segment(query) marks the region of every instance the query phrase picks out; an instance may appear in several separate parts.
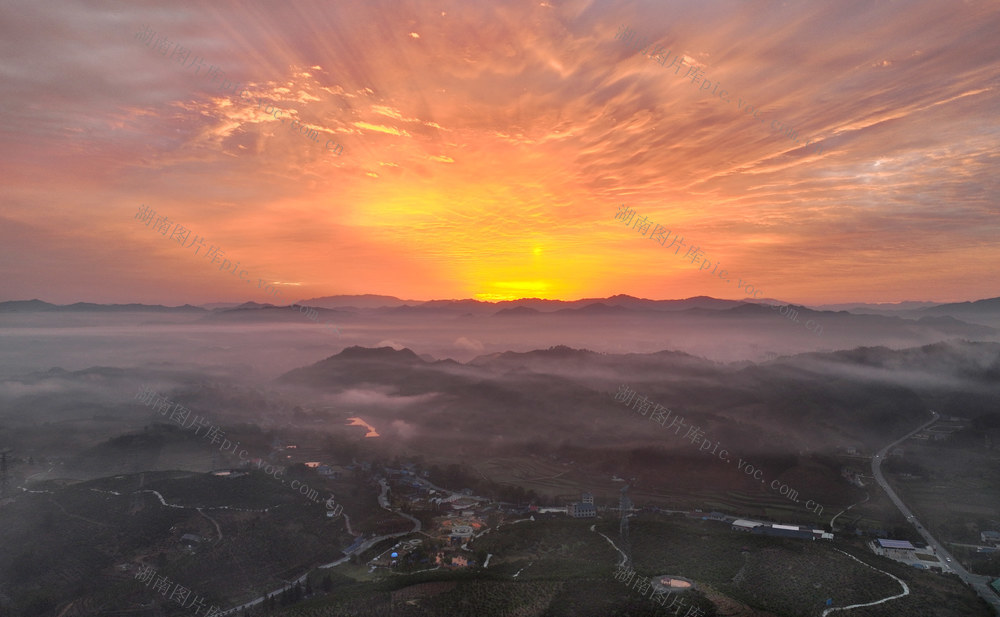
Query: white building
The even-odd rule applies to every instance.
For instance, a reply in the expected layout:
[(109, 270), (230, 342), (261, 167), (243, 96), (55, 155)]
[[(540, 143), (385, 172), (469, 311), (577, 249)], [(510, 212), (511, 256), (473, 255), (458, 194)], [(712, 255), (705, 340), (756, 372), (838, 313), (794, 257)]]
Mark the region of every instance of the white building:
[(760, 522), (742, 519), (736, 519), (732, 524), (731, 529), (739, 531), (749, 532), (753, 529), (762, 525)]

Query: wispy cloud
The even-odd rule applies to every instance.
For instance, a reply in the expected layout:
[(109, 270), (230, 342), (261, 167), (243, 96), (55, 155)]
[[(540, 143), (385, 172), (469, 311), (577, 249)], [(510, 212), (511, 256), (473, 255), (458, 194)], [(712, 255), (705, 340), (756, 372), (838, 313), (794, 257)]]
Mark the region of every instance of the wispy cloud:
[[(307, 283), (302, 294), (385, 293), (421, 298), (499, 294), (495, 281), (543, 282), (547, 297), (590, 297), (624, 292), (647, 297), (731, 296), (729, 287), (648, 252), (606, 219), (608, 209), (624, 202), (658, 221), (685, 229), (709, 254), (778, 297), (795, 301), (965, 299), (999, 294), (990, 266), (998, 260), (998, 88), (1000, 16), (991, 2), (850, 5), (806, 3), (756, 6), (691, 0), (580, 7), (536, 3), (388, 2), (332, 4), (306, 0), (295, 8), (200, 2), (175, 10), (139, 5), (105, 9), (58, 0), (43, 5), (16, 0), (1, 23), (0, 94), (5, 103), (0, 147), (18, 154), (5, 163), (5, 200), (0, 229), (0, 271), (5, 299), (181, 302), (244, 298), (245, 285), (219, 282), (126, 224), (138, 202), (171, 213), (243, 258), (246, 269)], [(657, 43), (703, 68), (705, 76), (754, 106), (758, 120), (650, 60), (623, 49), (613, 36), (622, 23), (639, 25)], [(226, 94), (133, 40), (143, 23), (163, 32), (243, 85), (253, 103)], [(773, 121), (823, 145), (821, 154), (769, 128)], [(293, 120), (318, 133), (317, 144), (288, 128)], [(328, 138), (344, 144), (341, 158), (323, 148)], [(76, 270), (98, 275), (84, 285)], [(334, 274), (330, 263), (351, 263)], [(267, 114), (267, 104), (287, 113)]]

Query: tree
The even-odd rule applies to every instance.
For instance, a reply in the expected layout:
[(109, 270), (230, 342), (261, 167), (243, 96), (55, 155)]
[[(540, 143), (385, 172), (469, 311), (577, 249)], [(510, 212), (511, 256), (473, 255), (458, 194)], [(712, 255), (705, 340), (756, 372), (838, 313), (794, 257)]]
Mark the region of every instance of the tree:
[(333, 586), (332, 581), (330, 574), (326, 574), (322, 581), (321, 586), (324, 592), (329, 593), (332, 589)]

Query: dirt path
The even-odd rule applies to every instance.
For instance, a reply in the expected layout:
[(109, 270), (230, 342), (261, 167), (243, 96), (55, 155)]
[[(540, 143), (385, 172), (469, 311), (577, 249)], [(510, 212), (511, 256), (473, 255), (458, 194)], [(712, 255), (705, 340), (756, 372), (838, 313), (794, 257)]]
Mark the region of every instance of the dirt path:
[[(616, 550), (620, 553), (622, 557), (622, 561), (616, 565), (623, 566), (627, 561), (627, 556), (609, 537), (604, 534), (600, 532), (596, 532), (607, 540), (612, 546)], [(590, 529), (591, 531), (595, 531), (596, 525), (592, 525)]]
[(737, 573), (733, 578), (731, 582), (734, 586), (738, 586), (742, 583), (749, 561), (748, 557), (748, 553), (744, 552), (742, 553), (743, 559), (743, 564), (740, 569)]
[[(202, 507), (186, 506), (168, 503), (162, 495), (158, 491), (150, 489), (144, 489), (134, 492), (146, 492), (155, 494), (163, 506), (181, 509), (193, 509), (201, 511)], [(268, 512), (270, 508), (266, 508), (262, 510), (256, 509), (237, 508), (229, 506), (215, 506), (213, 507), (204, 507), (204, 509), (213, 510), (229, 510), (249, 512)]]
[(855, 608), (877, 605), (909, 595), (910, 591), (906, 583), (897, 577), (889, 573), (876, 568), (839, 549), (835, 549), (854, 560), (872, 569), (882, 573), (894, 579), (904, 588), (902, 593), (873, 602), (850, 605), (842, 607), (829, 608), (825, 609), (821, 615), (823, 617), (835, 611), (847, 610)]
[(223, 539), (223, 535), (219, 523), (204, 513), (201, 508), (197, 508), (198, 513), (213, 523), (217, 531), (218, 535), (218, 541), (221, 541)]
[(865, 499), (849, 506), (836, 514), (831, 518), (830, 526), (833, 530), (835, 521), (840, 515), (845, 513), (857, 505), (868, 502), (870, 498), (870, 494), (866, 492), (866, 496)]
[(65, 514), (70, 517), (78, 519), (97, 525), (106, 527), (110, 527), (110, 525), (84, 517), (70, 513), (60, 504), (52, 497), (50, 495), (49, 500), (61, 510)]

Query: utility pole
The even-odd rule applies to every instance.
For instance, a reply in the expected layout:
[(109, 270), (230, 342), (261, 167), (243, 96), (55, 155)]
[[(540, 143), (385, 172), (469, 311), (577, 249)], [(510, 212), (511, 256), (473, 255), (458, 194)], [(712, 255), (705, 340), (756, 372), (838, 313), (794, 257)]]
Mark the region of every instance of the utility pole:
[(631, 567), (631, 552), (629, 540), (629, 525), (628, 521), (632, 508), (632, 503), (627, 494), (629, 487), (627, 483), (621, 490), (619, 509), (620, 511), (620, 535), (622, 542), (622, 548), (626, 556), (625, 567)]
[(11, 452), (11, 448), (0, 448), (0, 497), (6, 496), (8, 491), (8, 476), (7, 455)]

